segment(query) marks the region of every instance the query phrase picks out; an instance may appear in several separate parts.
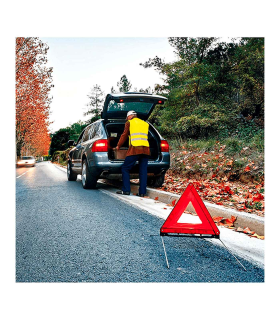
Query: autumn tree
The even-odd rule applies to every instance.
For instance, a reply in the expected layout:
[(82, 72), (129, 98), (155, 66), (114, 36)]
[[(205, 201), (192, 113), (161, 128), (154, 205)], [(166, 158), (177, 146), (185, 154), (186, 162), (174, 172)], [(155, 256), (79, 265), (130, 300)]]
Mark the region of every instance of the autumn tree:
[(127, 92), (131, 89), (132, 85), (130, 81), (127, 79), (126, 75), (123, 75), (120, 80), (117, 84), (118, 87), (120, 92)]
[(50, 142), (50, 136), (48, 131), (49, 123), (49, 111), (51, 100), (49, 93), (52, 86), (52, 68), (46, 67), (48, 46), (38, 38), (29, 37), (27, 38), (20, 37), (16, 39), (16, 63), (15, 68), (16, 88), (16, 149), (17, 157), (21, 156), (23, 150), (27, 151), (34, 155), (47, 155)]
[(104, 93), (101, 89), (101, 86), (97, 84), (91, 89), (89, 96), (88, 94), (89, 101), (90, 100), (88, 104), (87, 103), (88, 109), (88, 111), (84, 113), (85, 117), (87, 115), (92, 115), (89, 121), (87, 122), (91, 123), (99, 119), (100, 119), (101, 112), (103, 107), (104, 99)]

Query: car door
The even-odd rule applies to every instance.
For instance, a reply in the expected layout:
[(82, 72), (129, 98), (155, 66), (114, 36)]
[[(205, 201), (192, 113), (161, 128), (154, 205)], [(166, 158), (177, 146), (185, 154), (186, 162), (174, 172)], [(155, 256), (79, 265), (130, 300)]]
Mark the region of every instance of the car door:
[[(80, 151), (78, 155), (80, 158), (81, 160), (82, 158), (82, 156), (85, 151), (86, 153), (86, 149), (88, 148), (89, 139), (90, 139), (89, 135), (92, 125), (89, 125), (85, 130), (81, 140), (81, 146)], [(82, 163), (81, 161), (81, 165), (82, 167)]]
[(121, 119), (126, 120), (127, 112), (133, 110), (137, 113), (137, 117), (145, 121), (147, 120), (154, 109), (155, 105), (163, 105), (167, 99), (166, 97), (144, 93), (137, 93), (129, 92), (127, 93), (122, 93), (114, 94), (112, 93), (107, 95), (105, 100), (103, 110), (101, 114), (101, 118), (106, 120), (111, 119)]
[(85, 131), (86, 130), (84, 130), (79, 137), (74, 151), (73, 150), (72, 161), (72, 169), (76, 172), (81, 170), (81, 159), (82, 145), (82, 141)]

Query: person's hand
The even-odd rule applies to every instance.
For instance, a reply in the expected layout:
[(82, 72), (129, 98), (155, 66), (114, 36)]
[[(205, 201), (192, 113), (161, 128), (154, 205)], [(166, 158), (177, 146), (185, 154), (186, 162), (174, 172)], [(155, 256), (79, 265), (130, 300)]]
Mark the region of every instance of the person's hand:
[(119, 148), (118, 146), (112, 149), (116, 151), (120, 149)]

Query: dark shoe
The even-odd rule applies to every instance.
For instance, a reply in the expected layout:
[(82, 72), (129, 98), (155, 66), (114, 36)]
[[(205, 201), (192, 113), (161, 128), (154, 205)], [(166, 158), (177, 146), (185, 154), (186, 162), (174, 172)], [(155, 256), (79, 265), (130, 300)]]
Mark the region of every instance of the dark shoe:
[(145, 194), (141, 194), (137, 193), (136, 196), (143, 197), (145, 196)]
[(130, 195), (130, 192), (119, 191), (115, 192), (118, 194), (125, 195)]

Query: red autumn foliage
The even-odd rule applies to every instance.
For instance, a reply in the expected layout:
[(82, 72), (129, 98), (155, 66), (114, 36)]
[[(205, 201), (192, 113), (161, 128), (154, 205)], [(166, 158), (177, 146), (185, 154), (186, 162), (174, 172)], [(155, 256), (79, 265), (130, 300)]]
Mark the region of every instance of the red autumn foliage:
[(220, 225), (228, 227), (233, 227), (235, 220), (236, 222), (236, 218), (237, 217), (233, 216), (232, 215), (230, 219), (227, 219), (223, 217), (218, 216), (214, 216), (213, 219), (216, 224), (217, 222), (217, 225)]
[(244, 233), (249, 234), (253, 234), (256, 232), (251, 231), (247, 226), (243, 231)]
[(48, 46), (40, 41), (39, 38), (26, 38), (20, 37), (16, 39), (16, 64), (15, 68), (16, 84), (16, 138), (17, 156), (21, 156), (22, 151), (25, 147), (25, 152), (29, 155), (44, 155), (48, 154), (50, 142), (50, 135), (48, 130), (49, 122), (49, 106), (52, 99), (48, 96), (52, 86), (52, 68), (46, 68)]
[(231, 218), (229, 219), (225, 219), (224, 221), (224, 225), (226, 225), (230, 227), (234, 225), (235, 220), (236, 222), (236, 217), (235, 216), (231, 216)]
[(216, 216), (214, 216), (212, 217), (215, 223), (221, 222), (224, 218), (222, 217)]
[(264, 196), (262, 194), (258, 193), (254, 196), (253, 197), (253, 201), (260, 201), (264, 199)]

